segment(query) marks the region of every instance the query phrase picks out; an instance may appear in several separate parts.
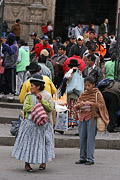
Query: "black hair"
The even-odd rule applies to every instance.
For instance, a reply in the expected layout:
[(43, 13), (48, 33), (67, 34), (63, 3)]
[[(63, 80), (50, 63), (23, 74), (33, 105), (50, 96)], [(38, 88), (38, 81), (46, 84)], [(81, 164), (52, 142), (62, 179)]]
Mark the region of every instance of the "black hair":
[(50, 25), (51, 23), (51, 21), (49, 21), (48, 20), (47, 25)]
[(38, 61), (38, 62), (42, 63), (46, 63), (46, 58), (43, 54), (39, 56)]
[(19, 45), (20, 43), (23, 47), (25, 45), (25, 41), (22, 39), (21, 38), (18, 42)]
[(102, 34), (99, 34), (97, 40), (97, 42), (99, 42), (99, 38), (102, 36), (104, 40), (104, 38)]
[(90, 53), (87, 57), (87, 59), (91, 58), (92, 59), (90, 60), (95, 62), (95, 58), (96, 59), (94, 55), (90, 55)]
[(60, 48), (65, 51), (66, 49), (64, 45), (60, 45), (58, 48), (59, 51)]
[(20, 22), (20, 19), (16, 19), (16, 23)]
[(81, 51), (80, 48), (75, 48), (74, 53), (74, 55), (79, 56), (81, 55)]
[(89, 84), (93, 84), (91, 85), (95, 84), (94, 78), (90, 76), (89, 76), (84, 79), (84, 83), (88, 81), (89, 82), (91, 83)]
[(43, 91), (45, 87), (44, 84), (44, 83), (37, 81), (33, 80), (33, 82), (31, 79), (31, 83), (33, 83), (36, 87), (39, 86), (40, 86), (40, 89), (38, 90)]

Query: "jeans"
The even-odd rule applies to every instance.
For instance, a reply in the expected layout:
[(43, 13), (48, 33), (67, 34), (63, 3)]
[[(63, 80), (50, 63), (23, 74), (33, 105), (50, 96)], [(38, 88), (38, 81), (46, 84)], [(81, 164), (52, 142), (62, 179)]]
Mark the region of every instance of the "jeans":
[(91, 118), (87, 121), (86, 122), (84, 118), (83, 122), (80, 122), (79, 120), (78, 124), (78, 128), (80, 139), (80, 160), (87, 160), (91, 162), (94, 162), (94, 158), (95, 142), (95, 137), (97, 133), (97, 122), (95, 117), (94, 120), (94, 125), (92, 125), (92, 118)]

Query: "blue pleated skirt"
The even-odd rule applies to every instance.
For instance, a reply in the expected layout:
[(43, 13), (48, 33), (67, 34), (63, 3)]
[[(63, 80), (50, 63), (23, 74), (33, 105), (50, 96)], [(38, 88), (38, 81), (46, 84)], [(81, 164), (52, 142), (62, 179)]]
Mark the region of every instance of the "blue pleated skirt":
[(12, 154), (16, 159), (29, 163), (34, 164), (40, 164), (45, 163), (51, 161), (55, 157), (54, 150), (54, 134), (52, 125), (49, 122), (42, 127), (43, 126), (39, 126), (33, 123), (31, 119), (25, 119), (20, 129), (16, 140), (14, 146)]

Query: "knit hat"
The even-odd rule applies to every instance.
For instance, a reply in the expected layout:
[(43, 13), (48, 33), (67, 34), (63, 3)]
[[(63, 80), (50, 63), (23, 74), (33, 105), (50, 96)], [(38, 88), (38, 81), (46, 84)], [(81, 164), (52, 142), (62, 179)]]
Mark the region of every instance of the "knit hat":
[(10, 41), (14, 42), (15, 40), (15, 35), (12, 33), (8, 34), (7, 40), (8, 39)]

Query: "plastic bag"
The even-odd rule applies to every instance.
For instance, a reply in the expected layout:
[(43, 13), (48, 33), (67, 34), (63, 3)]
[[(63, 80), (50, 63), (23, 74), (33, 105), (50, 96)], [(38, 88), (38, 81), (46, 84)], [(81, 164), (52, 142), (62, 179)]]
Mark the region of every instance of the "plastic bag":
[(66, 91), (67, 89), (67, 94), (76, 93), (79, 97), (80, 95), (84, 90), (84, 81), (82, 77), (79, 73), (80, 72), (76, 71), (73, 76), (72, 80), (71, 81), (68, 85)]

